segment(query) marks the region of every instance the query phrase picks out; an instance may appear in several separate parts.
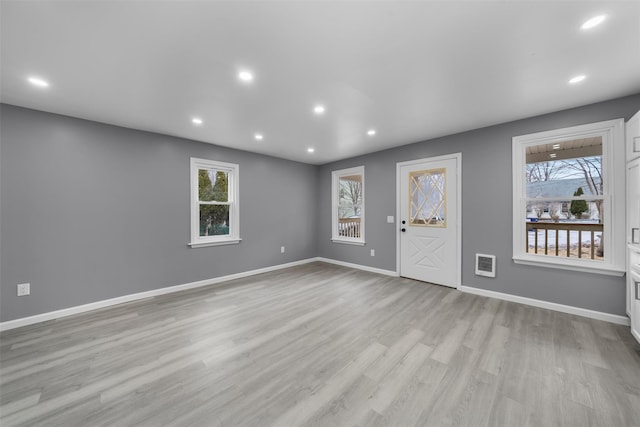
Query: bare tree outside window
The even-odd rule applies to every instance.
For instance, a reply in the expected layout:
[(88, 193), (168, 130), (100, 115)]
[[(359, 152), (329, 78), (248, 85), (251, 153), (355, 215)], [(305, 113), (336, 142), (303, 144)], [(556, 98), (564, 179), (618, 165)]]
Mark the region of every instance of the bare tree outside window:
[(539, 182), (550, 181), (562, 175), (564, 167), (560, 162), (550, 161), (542, 162), (532, 163), (526, 164), (526, 178), (527, 182)]
[(362, 184), (360, 176), (348, 177), (340, 178), (340, 189), (339, 218), (359, 217), (362, 204)]

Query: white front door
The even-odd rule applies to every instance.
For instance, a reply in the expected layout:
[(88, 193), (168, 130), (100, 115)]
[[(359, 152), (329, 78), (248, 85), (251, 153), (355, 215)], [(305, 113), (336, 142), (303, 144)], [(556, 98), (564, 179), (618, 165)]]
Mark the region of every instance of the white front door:
[(441, 157), (398, 163), (399, 187), (399, 229), (400, 234), (399, 255), (400, 276), (457, 288), (460, 284), (461, 271), (460, 252), (460, 181), (461, 153)]

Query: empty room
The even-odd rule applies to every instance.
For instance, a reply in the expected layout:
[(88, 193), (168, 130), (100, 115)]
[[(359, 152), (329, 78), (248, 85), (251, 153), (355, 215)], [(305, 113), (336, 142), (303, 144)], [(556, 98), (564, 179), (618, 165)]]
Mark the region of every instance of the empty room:
[(0, 426), (640, 426), (640, 1), (134, 1), (0, 0)]

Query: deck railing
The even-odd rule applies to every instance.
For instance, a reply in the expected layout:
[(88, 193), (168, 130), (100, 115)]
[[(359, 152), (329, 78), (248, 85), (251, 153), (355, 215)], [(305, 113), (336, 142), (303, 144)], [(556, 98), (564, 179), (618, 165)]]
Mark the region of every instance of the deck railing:
[[(526, 252), (531, 253), (555, 256), (585, 258), (602, 260), (602, 257), (596, 255), (596, 237), (602, 239), (603, 224), (583, 223), (543, 222), (526, 222)], [(600, 235), (596, 235), (599, 231)]]
[(340, 236), (359, 238), (361, 237), (361, 233), (360, 229), (361, 219), (359, 218), (339, 218), (338, 231)]

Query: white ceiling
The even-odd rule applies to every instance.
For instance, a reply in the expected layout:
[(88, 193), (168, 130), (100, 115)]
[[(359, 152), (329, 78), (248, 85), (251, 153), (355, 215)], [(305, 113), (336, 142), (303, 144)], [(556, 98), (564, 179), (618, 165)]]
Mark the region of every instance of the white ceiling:
[[(296, 1), (227, 1), (1, 1), (1, 102), (122, 126), (162, 133), (314, 164), (318, 164), (427, 139), (640, 92), (640, 2), (550, 1)], [(579, 28), (589, 17), (607, 13), (604, 23), (588, 32)], [(245, 85), (236, 78), (239, 69), (252, 69), (256, 80)], [(26, 81), (32, 75), (50, 81), (47, 89), (34, 87)], [(322, 117), (312, 114), (314, 104), (323, 103), (328, 110)], [(588, 76), (581, 84), (569, 85), (568, 80), (579, 73)], [(198, 127), (190, 122), (194, 116), (205, 121)], [(265, 136), (260, 143), (253, 138), (257, 131)], [(378, 132), (373, 138), (365, 133), (372, 127)]]

